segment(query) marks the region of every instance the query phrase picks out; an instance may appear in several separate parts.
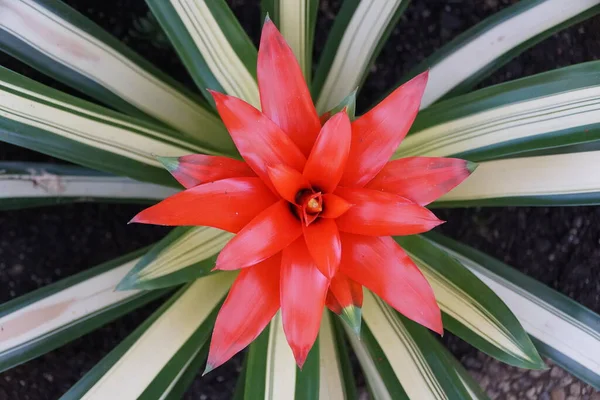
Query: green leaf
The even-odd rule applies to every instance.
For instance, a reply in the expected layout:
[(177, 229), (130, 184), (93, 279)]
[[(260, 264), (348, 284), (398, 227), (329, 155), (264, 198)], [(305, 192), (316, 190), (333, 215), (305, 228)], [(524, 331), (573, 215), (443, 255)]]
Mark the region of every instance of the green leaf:
[(600, 204), (600, 175), (590, 172), (590, 166), (600, 165), (600, 151), (570, 153), (544, 156), (507, 159), (482, 162), (470, 177), (453, 190), (431, 205), (433, 207), (496, 206), (585, 205)]
[(391, 0), (387, 1), (367, 0), (346, 0), (343, 4), (341, 9), (336, 18), (319, 62), (312, 87), (313, 98), (317, 99), (316, 105), (318, 113), (322, 113), (338, 105), (346, 96), (363, 83), (371, 66), (404, 10), (408, 6), (409, 0)]
[(0, 306), (0, 325), (2, 329), (0, 336), (0, 371), (4, 371), (57, 348), (165, 294), (166, 290), (115, 292), (113, 288), (148, 249), (143, 249), (95, 267), (12, 300)]
[[(204, 101), (125, 46), (118, 40), (85, 17), (63, 3), (55, 0), (13, 0), (0, 2), (0, 48), (42, 72), (108, 105), (133, 116), (156, 119), (209, 145), (213, 139), (227, 144), (228, 136), (223, 125), (215, 114), (206, 109)], [(231, 146), (218, 149), (232, 150)]]
[(600, 78), (597, 73), (600, 62), (590, 62), (529, 77), (483, 89), (442, 102), (425, 110), (419, 114), (409, 134), (392, 158), (412, 156), (453, 156), (476, 161), (496, 159), (529, 151), (578, 144), (600, 139)]
[(173, 188), (141, 182), (75, 166), (44, 163), (14, 162), (0, 162), (0, 210), (6, 210), (78, 202), (88, 202), (93, 201), (126, 203), (124, 202), (143, 203), (153, 203), (175, 193)]
[[(466, 374), (458, 372), (463, 368), (457, 363), (452, 363), (450, 353), (432, 336), (427, 329), (415, 323), (400, 315), (380, 299), (366, 290), (363, 308), (365, 324), (373, 335), (369, 342), (376, 341), (382, 352), (373, 361), (378, 364), (387, 358), (387, 362), (409, 398), (418, 399), (432, 398), (437, 399), (466, 399), (481, 398), (480, 394), (472, 391), (472, 382), (465, 381)], [(380, 378), (387, 384), (393, 381), (393, 377)], [(376, 394), (384, 389), (377, 388), (370, 382), (372, 388)], [(389, 392), (390, 397), (395, 399), (400, 397)]]
[(323, 314), (319, 336), (319, 346), (320, 362), (319, 366), (320, 374), (320, 388), (318, 398), (323, 400), (348, 399), (356, 399), (357, 397), (355, 385), (343, 336), (341, 332), (337, 332), (333, 320), (333, 314), (326, 310)]
[(542, 355), (551, 359), (574, 375), (600, 390), (600, 316), (563, 295), (503, 263), (467, 246), (441, 235), (429, 233), (426, 237), (467, 267), (497, 294), (515, 314), (531, 337)]
[(345, 109), (350, 120), (353, 121), (355, 118), (357, 89), (355, 89), (347, 96), (335, 107), (321, 116), (321, 120), (326, 119)]
[[(65, 399), (153, 399), (166, 397), (196, 358), (208, 340), (221, 302), (232, 282), (235, 274), (221, 273), (200, 279), (185, 286), (124, 341), (101, 361), (61, 398)], [(133, 373), (136, 379), (130, 379)]]
[(246, 362), (246, 372), (243, 399), (312, 399), (319, 398), (319, 377), (320, 373), (319, 364), (319, 338), (315, 343), (306, 360), (302, 371), (297, 368), (294, 357), (285, 337), (281, 320), (281, 314), (277, 313), (271, 322), (252, 344), (250, 345)]
[(522, 52), (557, 32), (597, 14), (600, 10), (598, 2), (594, 0), (585, 0), (567, 3), (563, 0), (523, 0), (507, 8), (487, 19), (458, 36), (452, 41), (437, 51), (411, 71), (401, 82), (404, 82), (426, 69), (430, 70), (429, 81), (421, 104), (421, 108), (426, 108), (443, 96), (451, 96), (466, 92), (494, 71), (502, 66)]
[(257, 51), (224, 0), (197, 1), (177, 0), (145, 0), (167, 34), (187, 69), (204, 96), (213, 104), (212, 96), (204, 89), (212, 89), (238, 97), (255, 106), (260, 107), (258, 87), (255, 79), (256, 73)]
[[(215, 147), (205, 147), (199, 142), (188, 138), (183, 139), (180, 133), (146, 121), (132, 118), (100, 106), (79, 99), (43, 85), (0, 67), (0, 140), (44, 153), (92, 168), (145, 181), (176, 186), (176, 182), (162, 167), (154, 155), (179, 156), (192, 153), (218, 153)], [(215, 141), (213, 145), (218, 146), (220, 141)], [(227, 137), (227, 144), (232, 142)]]
[(145, 255), (118, 285), (117, 290), (144, 289), (157, 289), (181, 284), (210, 274), (215, 265), (216, 256), (230, 239), (232, 234), (215, 228), (207, 227), (178, 227), (174, 229)]
[(311, 77), (313, 44), (318, 6), (318, 0), (296, 0), (291, 2), (284, 0), (262, 0), (262, 10), (264, 15), (268, 14), (280, 31), (292, 49), (299, 63), (306, 81), (310, 84)]
[(546, 368), (522, 326), (510, 310), (494, 292), (465, 267), (424, 237), (414, 235), (395, 238), (419, 267), (433, 288), (438, 303), (443, 313), (443, 327), (482, 351), (506, 363), (522, 368), (542, 369)]

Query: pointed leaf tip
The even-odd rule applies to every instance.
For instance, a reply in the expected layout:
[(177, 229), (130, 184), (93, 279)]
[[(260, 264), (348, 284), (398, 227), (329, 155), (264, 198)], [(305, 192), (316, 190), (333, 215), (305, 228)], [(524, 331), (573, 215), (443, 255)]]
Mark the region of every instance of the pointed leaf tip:
[(202, 376), (204, 376), (212, 371), (215, 367), (212, 365), (207, 363), (207, 364), (203, 373), (202, 372)]
[(157, 156), (156, 159), (170, 172), (177, 170), (179, 166), (179, 158), (177, 157), (171, 157)]
[(479, 165), (480, 164), (471, 161), (467, 161), (466, 163), (466, 167), (469, 172), (469, 173), (473, 173), (477, 168)]
[(351, 306), (344, 307), (341, 314), (339, 315), (342, 320), (355, 332), (358, 337), (360, 337), (362, 318), (362, 309), (359, 307), (353, 305), (349, 305)]
[(267, 12), (265, 16), (264, 24), (269, 23), (267, 22), (272, 22), (272, 21), (268, 12)]

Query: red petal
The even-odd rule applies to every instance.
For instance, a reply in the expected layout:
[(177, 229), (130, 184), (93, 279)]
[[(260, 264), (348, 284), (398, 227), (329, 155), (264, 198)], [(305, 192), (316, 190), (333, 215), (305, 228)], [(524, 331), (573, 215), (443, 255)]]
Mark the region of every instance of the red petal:
[(443, 223), (429, 210), (397, 195), (364, 188), (346, 188), (338, 187), (335, 193), (354, 205), (345, 214), (339, 217), (336, 221), (340, 231), (345, 232), (373, 236), (400, 235), (411, 235), (426, 232)]
[(292, 51), (273, 23), (267, 18), (263, 27), (258, 55), (257, 73), (262, 112), (282, 129), (301, 150), (305, 156), (309, 154), (321, 127), (318, 115), (312, 101), (311, 96), (297, 61)]
[(352, 142), (347, 164), (340, 185), (345, 186), (364, 186), (383, 168), (409, 130), (417, 114), (427, 81), (428, 70), (396, 89), (380, 103), (367, 113), (355, 120), (352, 124)]
[(361, 319), (361, 309), (363, 301), (363, 292), (362, 285), (350, 279), (339, 270), (331, 281), (326, 300), (326, 304), (329, 309), (340, 316), (358, 335), (360, 333)]
[(199, 154), (193, 154), (180, 157), (157, 157), (182, 186), (188, 189), (198, 185), (223, 179), (238, 177), (254, 177), (256, 175), (246, 163), (238, 160), (220, 156), (214, 156)]
[(218, 111), (234, 142), (241, 155), (258, 176), (262, 178), (268, 186), (272, 187), (267, 171), (268, 166), (273, 166), (285, 164), (302, 172), (307, 159), (288, 136), (274, 123), (258, 110), (247, 103), (234, 97), (211, 91)]
[(317, 139), (311, 152), (303, 172), (304, 176), (308, 179), (316, 190), (326, 193), (332, 192), (338, 184), (344, 171), (350, 148), (351, 136), (351, 128), (350, 121), (345, 111), (343, 111), (332, 117), (323, 127)]
[(322, 198), (323, 198), (323, 210), (320, 215), (321, 217), (326, 218), (337, 218), (342, 215), (352, 207), (352, 204), (348, 202), (340, 197), (333, 194), (324, 194)]
[(225, 179), (200, 185), (178, 193), (143, 211), (136, 215), (130, 222), (174, 226), (210, 226), (236, 233), (263, 211), (275, 203), (277, 199), (258, 177), (242, 177)]
[(434, 201), (454, 188), (469, 176), (476, 165), (464, 160), (452, 158), (418, 157), (409, 157), (392, 161), (386, 164), (376, 177), (367, 185), (368, 188), (396, 194), (406, 198), (420, 205), (426, 205)]
[(323, 275), (329, 278), (333, 277), (338, 269), (341, 257), (341, 246), (338, 229), (336, 223), (331, 219), (324, 219), (320, 218), (307, 226), (303, 225), (305, 241), (309, 251), (317, 267)]
[(302, 190), (311, 190), (311, 185), (301, 173), (294, 169), (285, 165), (278, 165), (274, 167), (269, 167), (268, 171), (269, 177), (273, 185), (280, 196), (291, 203), (298, 204), (297, 194)]
[(443, 330), (440, 310), (435, 299), (432, 288), (415, 264), (395, 241), (390, 237), (371, 237), (347, 234), (341, 234), (343, 252), (340, 270), (350, 278), (362, 284), (382, 298), (391, 306), (410, 319), (442, 335)]
[(244, 227), (232, 240), (228, 242), (217, 258), (215, 269), (222, 270), (235, 270), (253, 265), (276, 254), (286, 247), (302, 234), (301, 221), (291, 212), (289, 202), (281, 200), (265, 210)]
[(296, 359), (297, 364), (301, 368), (318, 334), (329, 281), (319, 272), (310, 255), (303, 239), (300, 238), (283, 250), (281, 272), (281, 304), (283, 327), (288, 342)]
[(217, 316), (211, 340), (206, 370), (209, 371), (221, 365), (244, 348), (256, 338), (270, 321), (280, 307), (280, 278), (281, 256), (276, 255), (250, 268), (243, 269), (233, 284), (226, 299)]

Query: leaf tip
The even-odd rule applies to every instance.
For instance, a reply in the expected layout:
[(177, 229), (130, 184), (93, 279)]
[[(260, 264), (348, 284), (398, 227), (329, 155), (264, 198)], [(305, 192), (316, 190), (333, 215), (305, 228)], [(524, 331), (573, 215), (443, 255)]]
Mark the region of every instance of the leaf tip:
[(177, 170), (179, 166), (179, 158), (177, 157), (172, 157), (156, 156), (156, 159), (170, 172)]
[(361, 328), (362, 320), (362, 308), (352, 305), (342, 308), (342, 312), (339, 317), (347, 324), (358, 337), (360, 337)]
[(207, 363), (204, 372), (202, 374), (202, 376), (204, 376), (209, 373), (216, 368), (215, 367), (215, 366), (209, 363)]
[(470, 161), (466, 161), (466, 167), (470, 174), (474, 172), (477, 168), (479, 165), (480, 164)]

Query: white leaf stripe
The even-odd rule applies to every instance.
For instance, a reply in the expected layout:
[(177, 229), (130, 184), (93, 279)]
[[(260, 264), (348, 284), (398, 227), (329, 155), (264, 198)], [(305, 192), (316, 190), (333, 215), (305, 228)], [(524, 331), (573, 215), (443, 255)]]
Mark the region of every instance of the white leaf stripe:
[(184, 132), (209, 140), (213, 132), (226, 134), (221, 123), (216, 116), (168, 84), (159, 79), (110, 46), (55, 14), (49, 9), (32, 0), (0, 0), (0, 29), (17, 38), (31, 47), (31, 51), (38, 52), (55, 61), (78, 74), (102, 86), (146, 113)]
[(293, 51), (299, 63), (305, 79), (309, 82), (310, 78), (312, 54), (312, 49), (310, 46), (308, 30), (312, 28), (310, 18), (310, 7), (312, 7), (313, 0), (272, 0), (280, 4), (276, 6), (279, 12), (278, 14), (279, 28), (286, 41)]
[(393, 20), (397, 10), (405, 0), (361, 0), (358, 5), (344, 33), (322, 88), (316, 104), (318, 112), (322, 113), (331, 109), (341, 102), (350, 92), (360, 85), (374, 53), (389, 24)]
[[(172, 357), (187, 341), (213, 310), (228, 290), (236, 274), (218, 273), (198, 280), (191, 284), (186, 290), (141, 336), (135, 343), (95, 384), (91, 389), (87, 391), (83, 399), (101, 399), (116, 398), (133, 399), (139, 397)], [(130, 371), (135, 371), (136, 375), (135, 381), (130, 379)]]
[(330, 312), (326, 311), (323, 313), (319, 336), (319, 348), (320, 352), (319, 357), (320, 362), (319, 397), (320, 400), (331, 400), (346, 399), (347, 397), (344, 389), (342, 373), (339, 357), (337, 351)]
[(429, 81), (421, 103), (421, 108), (425, 108), (431, 104), (458, 85), (485, 68), (510, 50), (556, 26), (599, 4), (599, 0), (574, 0), (565, 2), (564, 0), (546, 0), (537, 2), (534, 6), (526, 8), (522, 11), (488, 27), (480, 32), (471, 40), (466, 41), (433, 65), (430, 70)]
[(531, 138), (540, 137), (579, 127), (584, 127), (600, 123), (600, 86), (595, 86), (581, 88), (504, 105), (438, 124), (410, 134), (394, 154), (394, 158), (413, 156), (434, 156), (467, 155), (476, 150)]
[(197, 47), (210, 70), (227, 93), (242, 99), (256, 107), (260, 107), (260, 101), (257, 84), (255, 80), (238, 56), (220, 27), (218, 22), (212, 14), (205, 0), (170, 0), (170, 4), (175, 9), (181, 20)]
[(410, 335), (398, 320), (392, 314), (390, 308), (369, 291), (364, 290), (363, 315), (364, 320), (368, 325), (377, 341), (380, 345), (404, 389), (410, 398), (419, 399), (447, 399), (445, 392)]
[(520, 359), (524, 359), (534, 362), (528, 354), (524, 353), (515, 340), (504, 326), (494, 315), (490, 313), (475, 299), (444, 277), (413, 254), (407, 251), (410, 256), (417, 264), (434, 290), (436, 300), (443, 311), (457, 320), (487, 341), (494, 344), (495, 346)]
[(600, 174), (590, 173), (590, 166), (600, 165), (600, 151), (562, 154), (489, 161), (481, 163), (472, 175), (460, 185), (441, 198), (439, 203), (450, 202), (459, 202), (469, 200), (481, 200), (499, 198), (515, 198), (522, 197), (539, 198), (562, 195), (582, 195), (600, 192)]
[[(502, 268), (508, 272), (506, 277), (494, 272), (499, 269), (491, 264), (487, 265), (469, 257), (473, 252), (463, 254), (461, 249), (446, 238), (431, 237), (438, 246), (449, 253), (474, 273), (502, 298), (505, 303), (512, 309), (530, 335), (537, 340), (577, 364), (579, 366), (569, 371), (579, 376), (583, 376), (582, 369), (586, 370), (588, 377), (590, 373), (595, 377), (591, 384), (599, 387), (600, 381), (600, 331), (594, 327), (600, 321), (600, 317), (580, 305), (576, 305), (570, 300), (539, 283), (518, 273), (502, 263)], [(515, 284), (516, 274), (523, 286)], [(478, 256), (489, 258), (491, 263), (500, 263), (486, 256)], [(574, 315), (578, 315), (582, 319), (577, 319)], [(565, 308), (569, 309), (570, 313), (565, 312)]]
[(140, 258), (136, 258), (105, 272), (42, 298), (5, 315), (0, 318), (0, 325), (2, 329), (0, 333), (0, 357), (5, 358), (25, 347), (68, 328), (74, 324), (80, 323), (96, 315), (121, 303), (132, 299), (144, 293), (136, 290), (116, 292), (114, 288)]
[[(179, 156), (195, 152), (206, 152), (206, 149), (174, 137), (168, 130), (152, 130), (140, 121), (139, 125), (126, 119), (118, 119), (115, 114), (106, 109), (108, 116), (95, 111), (102, 108), (95, 107), (83, 108), (66, 101), (62, 101), (46, 96), (39, 91), (28, 90), (27, 88), (4, 81), (0, 81), (0, 116), (12, 121), (44, 130), (50, 133), (99, 149), (129, 158), (151, 166), (160, 167), (160, 162), (155, 159), (154, 155)], [(0, 78), (5, 78), (11, 74), (3, 74), (8, 71), (1, 71)]]
[(59, 175), (46, 171), (43, 167), (31, 169), (30, 173), (10, 174), (2, 174), (0, 165), (0, 203), (2, 199), (27, 198), (75, 198), (81, 201), (92, 199), (137, 199), (160, 200), (175, 193), (175, 189), (163, 186), (136, 181), (128, 178), (115, 176), (99, 176), (95, 173), (89, 176), (77, 175)]
[(285, 337), (282, 322), (281, 313), (278, 312), (270, 323), (269, 338), (267, 350), (267, 358), (265, 382), (265, 399), (271, 400), (286, 399), (294, 399), (295, 395), (296, 377), (296, 365), (293, 354)]

